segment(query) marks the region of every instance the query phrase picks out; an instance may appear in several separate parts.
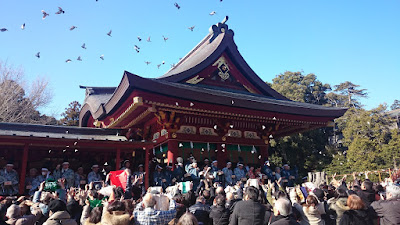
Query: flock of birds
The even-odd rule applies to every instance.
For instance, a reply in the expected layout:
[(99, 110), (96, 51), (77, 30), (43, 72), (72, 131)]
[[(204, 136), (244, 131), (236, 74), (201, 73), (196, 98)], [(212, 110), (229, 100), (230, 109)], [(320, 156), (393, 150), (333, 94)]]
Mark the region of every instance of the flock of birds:
[[(41, 10), (43, 20), (47, 18), (47, 17), (51, 15), (44, 10)], [(65, 11), (60, 7), (58, 7), (58, 11), (54, 13), (58, 15), (65, 14)], [(138, 53), (140, 53), (140, 48), (136, 43), (134, 46), (134, 50)], [(182, 7), (176, 2), (175, 1), (174, 5), (178, 10)], [(20, 27), (22, 31), (26, 28), (26, 24), (24, 22)], [(72, 31), (78, 28), (77, 26), (71, 26), (68, 30)], [(112, 30), (110, 30), (105, 34), (112, 38)], [(157, 64), (157, 65), (158, 70), (161, 66), (165, 64), (165, 61), (162, 61), (161, 64)], [(0, 28), (0, 32), (5, 32), (9, 30), (6, 28)], [(39, 60), (41, 56), (40, 52), (37, 52), (35, 55)], [(187, 28), (193, 32), (195, 28), (195, 26), (192, 26)], [(170, 38), (163, 36), (162, 37), (165, 43)], [(215, 15), (216, 13), (217, 12), (213, 11), (208, 14), (211, 16)], [(87, 49), (85, 43), (83, 43), (81, 47), (83, 49)], [(140, 43), (143, 39), (139, 36), (136, 37)], [(77, 61), (82, 61), (82, 57), (78, 55)], [(149, 36), (146, 40), (147, 42), (151, 42), (151, 37)], [(71, 58), (64, 61), (68, 63), (72, 62)], [(102, 54), (99, 58), (104, 61), (104, 55)], [(145, 61), (146, 66), (152, 63), (149, 61)], [(175, 64), (171, 64), (171, 68), (175, 66)], [(218, 0), (221, 2), (224, 0)], [(97, 3), (98, 0), (96, 0)]]

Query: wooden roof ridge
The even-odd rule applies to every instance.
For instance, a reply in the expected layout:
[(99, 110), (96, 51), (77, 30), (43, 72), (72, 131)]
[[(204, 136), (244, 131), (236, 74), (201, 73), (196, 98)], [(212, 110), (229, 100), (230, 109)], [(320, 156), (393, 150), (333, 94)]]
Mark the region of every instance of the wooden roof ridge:
[(238, 50), (238, 48), (233, 39), (234, 34), (233, 30), (229, 29), (226, 23), (227, 17), (224, 21), (215, 25), (210, 28), (210, 33), (196, 46), (172, 68), (162, 76), (156, 79), (174, 82), (181, 82), (197, 74), (212, 64), (225, 52), (226, 52), (249, 82), (253, 84), (263, 95), (271, 96), (277, 99), (288, 100), (288, 99), (273, 89), (254, 72), (244, 59)]

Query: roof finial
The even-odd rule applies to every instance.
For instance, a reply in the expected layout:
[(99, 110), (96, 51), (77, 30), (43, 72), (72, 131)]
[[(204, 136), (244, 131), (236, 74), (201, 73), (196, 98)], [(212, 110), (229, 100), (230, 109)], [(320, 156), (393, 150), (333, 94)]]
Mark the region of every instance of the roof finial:
[(229, 29), (228, 30), (228, 25), (226, 23), (229, 18), (227, 15), (223, 20), (223, 21), (217, 24), (210, 27), (210, 33), (212, 33), (213, 34), (209, 41), (211, 43), (219, 34), (224, 33), (228, 33), (232, 35), (233, 35), (233, 31)]

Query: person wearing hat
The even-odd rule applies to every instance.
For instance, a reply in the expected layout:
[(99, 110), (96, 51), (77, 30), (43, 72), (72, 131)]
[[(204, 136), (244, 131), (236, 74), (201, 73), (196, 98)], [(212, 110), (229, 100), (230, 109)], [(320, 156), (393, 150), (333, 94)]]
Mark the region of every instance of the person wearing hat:
[(102, 178), (99, 172), (99, 165), (97, 164), (93, 164), (91, 168), (92, 170), (88, 175), (88, 183), (99, 181), (102, 181)]
[(184, 177), (185, 173), (186, 173), (184, 168), (183, 161), (181, 162), (177, 160), (178, 164), (177, 162), (176, 167), (174, 171), (173, 172), (173, 176), (176, 180), (176, 182), (182, 182), (184, 181)]
[(214, 178), (214, 182), (221, 182), (222, 184), (223, 180), (223, 173), (220, 169), (219, 171), (218, 165), (218, 161), (216, 160), (215, 159), (212, 163), (210, 173), (212, 174)]
[(281, 173), (282, 179), (283, 177), (283, 182), (287, 182), (288, 183), (287, 185), (288, 187), (292, 187), (294, 186), (294, 182), (296, 178), (295, 179), (294, 172), (290, 170), (290, 166), (287, 164), (286, 163), (283, 167), (284, 169)]
[(12, 162), (8, 162), (10, 163), (7, 163), (4, 169), (0, 171), (0, 195), (16, 195), (18, 192), (18, 187), (19, 181), (17, 172), (13, 169), (14, 166)]
[(193, 190), (197, 189), (198, 186), (200, 182), (200, 168), (199, 168), (196, 160), (194, 158), (189, 166), (188, 170), (188, 174), (189, 174), (191, 179), (193, 182)]
[(120, 170), (124, 170), (128, 168), (129, 170), (131, 165), (131, 164), (129, 160), (124, 160), (122, 164), (122, 166)]
[(262, 168), (262, 173), (263, 173), (268, 176), (268, 179), (272, 179), (270, 180), (274, 181), (272, 172), (273, 172), (270, 167), (271, 166), (269, 161), (267, 160), (266, 160)]
[(41, 183), (49, 179), (54, 180), (54, 177), (50, 175), (50, 173), (48, 169), (44, 167), (41, 170), (41, 174), (36, 177), (32, 182), (32, 187), (30, 191), (29, 192), (30, 195), (33, 195), (35, 191), (37, 191), (38, 190)]
[(58, 165), (53, 173), (54, 179), (59, 180), (57, 179), (64, 178), (65, 178), (66, 181), (65, 186), (67, 189), (75, 186), (75, 174), (73, 170), (69, 168), (70, 164), (66, 159), (62, 164), (62, 168), (60, 165)]
[(77, 225), (76, 221), (73, 219), (71, 219), (71, 217), (67, 210), (66, 204), (63, 201), (59, 200), (53, 200), (49, 203), (48, 208), (50, 212), (49, 211), (49, 216), (50, 216), (43, 225)]
[(226, 167), (222, 169), (222, 170), (224, 174), (225, 182), (225, 186), (231, 186), (236, 184), (236, 181), (235, 176), (232, 170), (232, 164), (231, 162), (227, 162)]
[(166, 180), (163, 172), (163, 168), (159, 165), (156, 165), (155, 172), (154, 170), (153, 177), (153, 186), (163, 186), (161, 187), (165, 186)]
[(234, 170), (234, 174), (237, 181), (239, 181), (246, 177), (246, 172), (245, 172), (243, 163), (240, 163), (240, 161), (237, 165), (237, 166)]
[(84, 170), (82, 166), (80, 166), (79, 168), (78, 166), (77, 172), (75, 174), (75, 187), (80, 188), (78, 187), (84, 188), (84, 187), (87, 183), (87, 177), (85, 173), (84, 175)]
[(36, 173), (38, 172), (36, 168), (31, 168), (29, 171), (29, 175), (25, 177), (25, 189), (24, 193), (27, 194), (29, 194), (29, 192), (32, 188), (32, 184), (34, 179), (36, 178), (38, 174)]

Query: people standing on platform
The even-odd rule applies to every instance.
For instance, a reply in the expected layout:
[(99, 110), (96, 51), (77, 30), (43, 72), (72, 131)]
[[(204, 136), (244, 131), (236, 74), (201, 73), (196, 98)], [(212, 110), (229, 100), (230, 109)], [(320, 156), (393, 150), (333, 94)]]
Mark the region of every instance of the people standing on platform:
[(294, 172), (290, 170), (290, 166), (287, 164), (286, 163), (283, 167), (284, 169), (281, 174), (283, 179), (284, 184), (286, 182), (287, 182), (287, 186), (289, 187), (293, 187), (294, 186), (294, 182), (296, 178)]
[(265, 162), (262, 168), (262, 173), (263, 173), (269, 177), (267, 178), (271, 180), (274, 181), (273, 172), (271, 168), (269, 167), (271, 166), (269, 161), (268, 160), (266, 161)]
[(130, 161), (128, 160), (124, 160), (122, 164), (122, 166), (120, 170), (130, 169), (131, 165)]
[(75, 172), (75, 187), (79, 187), (83, 188), (87, 183), (87, 178), (85, 173), (84, 175), (84, 171), (83, 167), (79, 167), (77, 170), (76, 174)]
[(13, 169), (14, 165), (12, 162), (8, 162), (3, 170), (0, 170), (0, 195), (9, 195), (9, 196), (17, 194), (19, 189), (18, 188), (19, 181), (17, 172)]
[(237, 181), (239, 181), (243, 179), (244, 178), (246, 178), (246, 172), (245, 172), (243, 163), (238, 163), (236, 168), (234, 170), (234, 174), (236, 178)]
[(182, 182), (184, 181), (184, 177), (186, 173), (182, 162), (179, 162), (177, 159), (178, 163), (177, 162), (176, 167), (174, 171), (173, 170), (173, 175), (176, 180), (176, 182)]
[(24, 192), (25, 194), (29, 193), (29, 192), (32, 188), (32, 184), (34, 180), (37, 176), (37, 169), (35, 168), (31, 168), (29, 171), (29, 173), (27, 177), (26, 175), (25, 182), (25, 188)]
[(89, 184), (93, 182), (96, 188), (96, 189), (100, 189), (102, 185), (101, 183), (103, 180), (101, 174), (99, 172), (99, 165), (97, 164), (93, 164), (91, 168), (92, 170), (88, 175), (88, 182)]
[(248, 179), (255, 179), (255, 175), (254, 166), (250, 165), (249, 168), (249, 169), (246, 175)]
[(32, 187), (30, 191), (29, 192), (30, 195), (33, 195), (35, 191), (37, 191), (38, 190), (41, 183), (49, 179), (55, 180), (54, 179), (54, 177), (50, 175), (50, 173), (48, 169), (44, 167), (44, 168), (41, 169), (41, 174), (34, 179), (32, 183)]
[(273, 172), (273, 177), (276, 181), (280, 179), (281, 177), (281, 168), (280, 167), (276, 167), (275, 170), (274, 174)]
[(166, 178), (164, 172), (162, 170), (164, 169), (159, 165), (156, 166), (156, 170), (153, 174), (153, 180), (154, 186), (160, 186), (165, 190), (168, 186)]
[(62, 165), (62, 168), (60, 168), (60, 165), (57, 165), (56, 169), (53, 173), (54, 178), (57, 180), (61, 178), (65, 178), (66, 182), (65, 184), (66, 188), (74, 187), (75, 185), (75, 174), (73, 170), (69, 168), (70, 164), (68, 161), (64, 161)]
[(211, 171), (209, 172), (213, 175), (214, 179), (214, 182), (223, 183), (223, 180), (224, 174), (218, 167), (218, 161), (216, 160), (215, 159), (212, 163), (211, 167)]
[(210, 160), (208, 158), (204, 158), (203, 163), (203, 168), (206, 167), (210, 167), (211, 165), (210, 164)]
[(231, 186), (236, 184), (236, 181), (235, 176), (232, 170), (232, 164), (231, 162), (227, 162), (226, 167), (222, 169), (223, 173), (224, 173), (225, 185), (226, 186)]
[(198, 186), (200, 182), (200, 168), (199, 168), (196, 160), (194, 159), (193, 158), (191, 166), (190, 164), (188, 168), (189, 169), (188, 174), (190, 174), (190, 177), (193, 182), (193, 189), (196, 189)]

